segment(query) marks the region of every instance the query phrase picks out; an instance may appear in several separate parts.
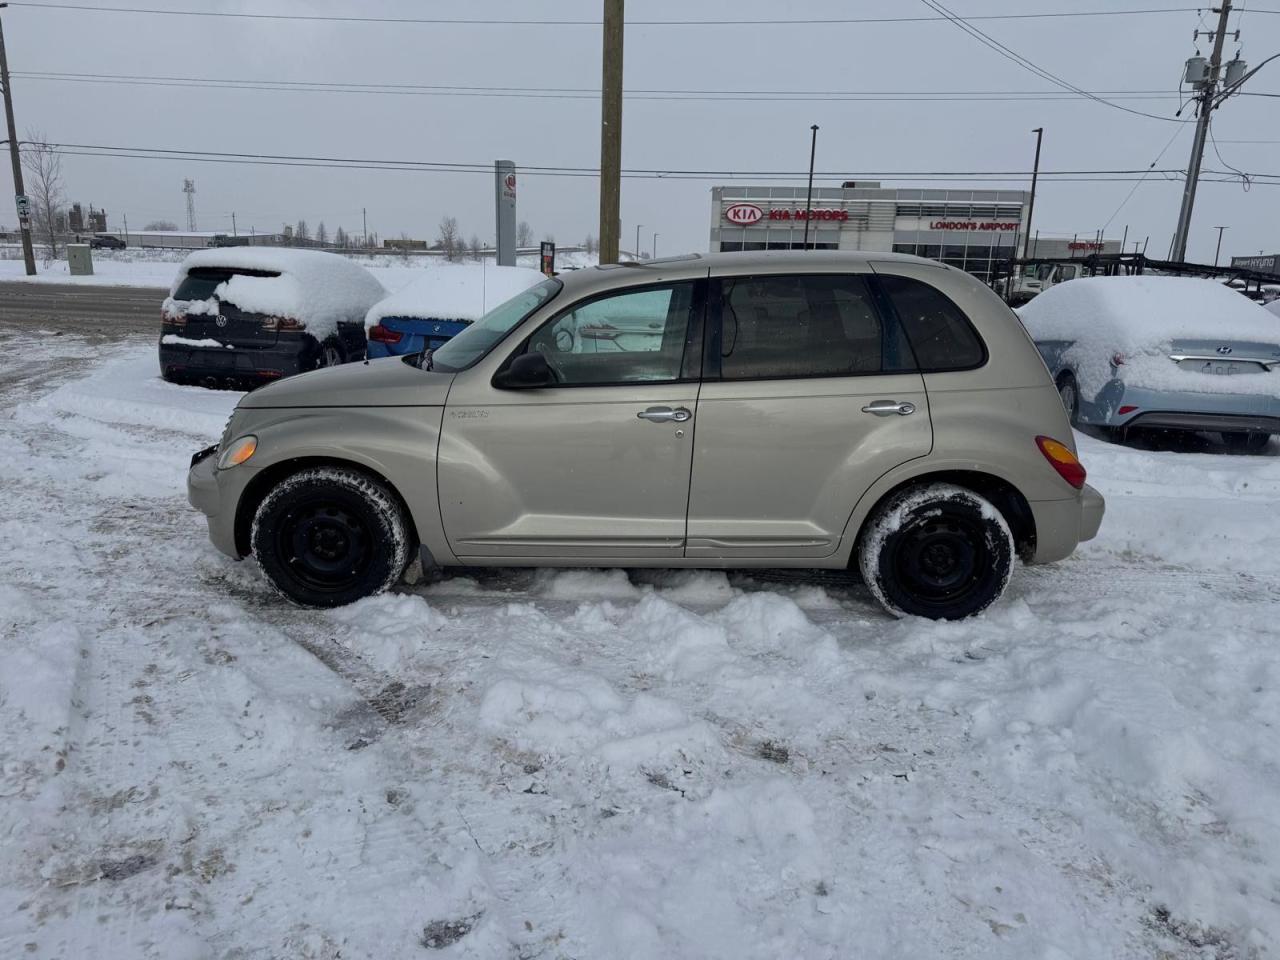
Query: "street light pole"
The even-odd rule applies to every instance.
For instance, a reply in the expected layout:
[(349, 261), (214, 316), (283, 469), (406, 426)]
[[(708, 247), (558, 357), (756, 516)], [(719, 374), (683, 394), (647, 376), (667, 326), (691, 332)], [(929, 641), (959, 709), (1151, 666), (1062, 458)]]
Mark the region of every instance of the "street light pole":
[(808, 249), (814, 169), (814, 164), (816, 152), (816, 135), (819, 129), (819, 125), (813, 124), (811, 128), (811, 154), (809, 170), (806, 203), (803, 249)]
[(1037, 137), (1030, 194), (1028, 206), (1027, 221), (1024, 226), (1022, 258), (1025, 259), (1031, 239), (1031, 231), (1038, 177), (1038, 171), (1040, 159), (1043, 131), (1043, 127), (1032, 130)]
[(643, 224), (637, 223), (636, 229), (635, 258), (637, 261), (641, 259), (640, 250), (640, 232)]
[(653, 235), (652, 248), (652, 257), (656, 259), (657, 250), (656, 246), (659, 233), (655, 232)]
[[(26, 205), (20, 154), (12, 102), (11, 87), (4, 41), (2, 24), (0, 24), (0, 85), (3, 89), (3, 97), (15, 193), (15, 201), (20, 229), (26, 275), (35, 276), (36, 270), (30, 224), (30, 215)], [(0, 9), (7, 8), (8, 3), (0, 1)]]
[(1226, 226), (1218, 226), (1214, 228), (1218, 230), (1217, 245), (1215, 251), (1214, 265), (1216, 268), (1219, 264), (1219, 258), (1223, 233), (1228, 227)]
[(601, 140), (599, 229), (599, 263), (618, 263), (620, 239), (620, 182), (623, 97), (624, 0), (603, 0), (602, 40)]

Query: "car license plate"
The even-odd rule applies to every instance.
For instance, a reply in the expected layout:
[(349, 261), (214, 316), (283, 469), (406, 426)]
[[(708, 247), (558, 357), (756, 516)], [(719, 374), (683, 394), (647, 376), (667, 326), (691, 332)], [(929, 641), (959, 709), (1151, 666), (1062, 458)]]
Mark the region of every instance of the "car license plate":
[(1250, 374), (1265, 372), (1265, 368), (1259, 364), (1245, 361), (1197, 359), (1182, 360), (1178, 365), (1182, 368), (1213, 375), (1225, 375)]

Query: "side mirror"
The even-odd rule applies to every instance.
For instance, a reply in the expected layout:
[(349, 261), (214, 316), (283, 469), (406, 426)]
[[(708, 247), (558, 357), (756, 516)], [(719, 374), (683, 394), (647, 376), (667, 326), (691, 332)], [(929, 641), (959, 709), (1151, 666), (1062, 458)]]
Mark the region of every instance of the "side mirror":
[(554, 385), (557, 379), (556, 374), (549, 365), (544, 355), (539, 352), (530, 352), (514, 357), (506, 369), (496, 374), (492, 381), (494, 386), (501, 389), (523, 389), (543, 387)]

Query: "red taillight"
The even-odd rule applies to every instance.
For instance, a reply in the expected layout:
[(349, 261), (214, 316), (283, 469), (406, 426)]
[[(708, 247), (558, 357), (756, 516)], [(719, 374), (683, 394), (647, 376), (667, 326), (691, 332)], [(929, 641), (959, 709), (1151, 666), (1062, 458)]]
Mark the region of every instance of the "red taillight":
[(187, 317), (183, 314), (171, 314), (166, 312), (162, 312), (162, 328), (175, 328), (179, 329), (184, 328), (187, 322)]
[(1118, 408), (1118, 414), (1125, 415), (1136, 411), (1140, 408), (1134, 405), (1123, 405)]
[(268, 316), (261, 318), (260, 323), (263, 330), (268, 331), (298, 331), (304, 328), (302, 321), (293, 318)]
[(1068, 484), (1077, 489), (1081, 489), (1085, 482), (1087, 472), (1076, 456), (1067, 446), (1052, 438), (1045, 436), (1036, 436), (1036, 443), (1041, 452), (1055, 470)]
[(368, 340), (376, 342), (390, 344), (395, 344), (400, 342), (403, 337), (403, 333), (391, 329), (379, 324), (372, 326), (368, 331)]

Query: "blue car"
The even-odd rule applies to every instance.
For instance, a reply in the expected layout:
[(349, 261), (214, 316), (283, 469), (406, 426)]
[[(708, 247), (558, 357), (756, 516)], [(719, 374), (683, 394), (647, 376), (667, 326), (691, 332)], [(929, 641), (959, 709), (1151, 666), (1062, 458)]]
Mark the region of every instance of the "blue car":
[(369, 358), (416, 354), (440, 346), (492, 309), (545, 279), (539, 271), (518, 267), (500, 267), (482, 263), (461, 265), (439, 265), (396, 293), (375, 304), (366, 314), (367, 354)]
[(1280, 434), (1280, 318), (1223, 284), (1207, 279), (1145, 275), (1083, 278), (1055, 286), (1036, 297), (1018, 312), (1046, 363), (1073, 424), (1092, 425), (1117, 435), (1140, 429), (1217, 433), (1228, 447), (1245, 452), (1265, 449), (1272, 434)]

